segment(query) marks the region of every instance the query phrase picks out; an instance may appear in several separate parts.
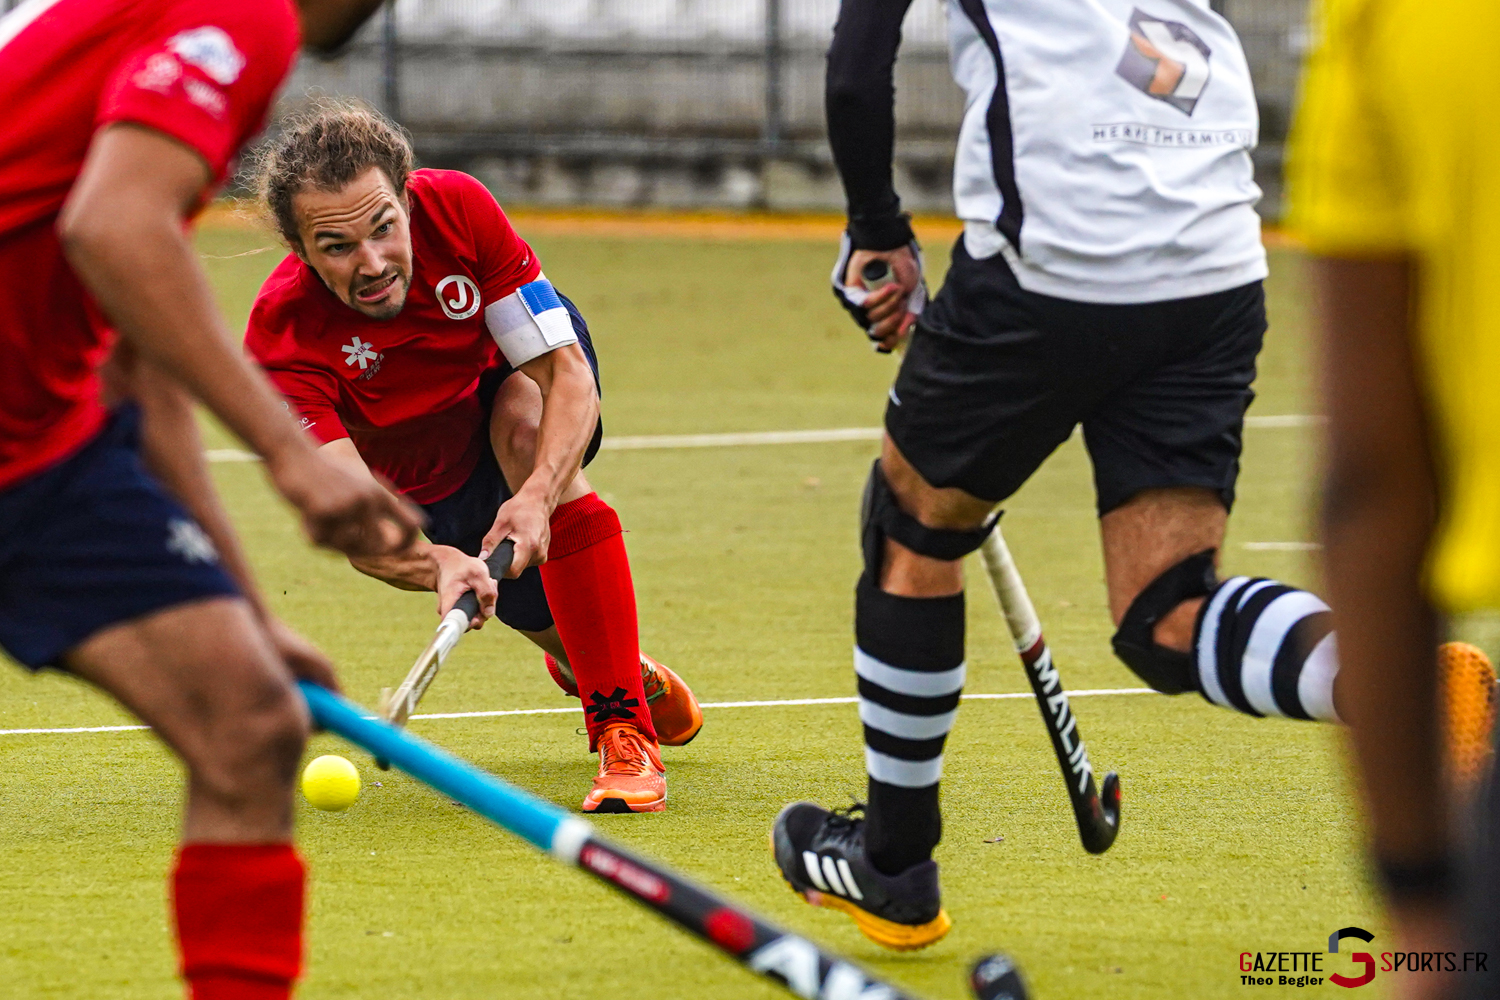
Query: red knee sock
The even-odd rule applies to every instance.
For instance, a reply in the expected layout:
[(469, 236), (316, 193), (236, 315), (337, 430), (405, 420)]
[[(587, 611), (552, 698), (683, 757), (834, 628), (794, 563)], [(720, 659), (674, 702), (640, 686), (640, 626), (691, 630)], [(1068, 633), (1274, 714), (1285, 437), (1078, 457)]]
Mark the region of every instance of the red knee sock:
[(628, 719), (655, 740), (655, 734), (641, 679), (638, 626), (634, 589), (617, 513), (594, 493), (557, 507), (551, 519), (551, 541), (547, 561), (541, 567), (544, 588), (583, 702), (592, 753), (605, 724), (613, 719)]
[(305, 868), (291, 844), (247, 844), (191, 843), (182, 846), (173, 875), (173, 893), (182, 975), (188, 983), (190, 1000), (288, 1000), (301, 967)]

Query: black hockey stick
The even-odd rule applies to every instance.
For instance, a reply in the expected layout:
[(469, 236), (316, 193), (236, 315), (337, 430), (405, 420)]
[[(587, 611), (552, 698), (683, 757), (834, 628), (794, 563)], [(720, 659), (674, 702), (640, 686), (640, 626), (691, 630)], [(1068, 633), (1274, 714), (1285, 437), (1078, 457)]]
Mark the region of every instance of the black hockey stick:
[(1083, 846), (1091, 853), (1101, 854), (1115, 841), (1120, 826), (1120, 792), (1118, 774), (1110, 771), (1103, 780), (1102, 794), (1097, 790), (1088, 754), (1043, 634), (1035, 610), (997, 524), (982, 548), (983, 560), (1045, 722), (1069, 795)]

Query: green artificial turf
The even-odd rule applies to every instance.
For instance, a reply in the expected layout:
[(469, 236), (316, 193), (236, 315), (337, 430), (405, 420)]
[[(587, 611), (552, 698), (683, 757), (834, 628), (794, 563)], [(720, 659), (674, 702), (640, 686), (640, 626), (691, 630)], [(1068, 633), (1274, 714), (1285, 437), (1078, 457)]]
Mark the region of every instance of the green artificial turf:
[[(771, 817), (797, 797), (844, 804), (863, 786), (861, 737), (854, 705), (707, 709), (704, 733), (690, 747), (665, 751), (672, 799), (665, 815), (599, 818), (602, 830), (928, 997), (960, 997), (967, 963), (987, 949), (1014, 954), (1039, 998), (1241, 997), (1241, 951), (1321, 951), (1331, 930), (1353, 924), (1387, 935), (1361, 866), (1358, 823), (1339, 733), (1328, 726), (1239, 717), (1190, 696), (1081, 697), (1073, 703), (1097, 769), (1122, 772), (1125, 820), (1117, 844), (1102, 858), (1083, 853), (1037, 711), (1029, 699), (965, 703), (949, 746), (945, 775), (946, 835), (938, 854), (954, 932), (936, 947), (907, 956), (881, 952), (839, 915), (806, 907), (780, 883), (765, 843)], [(563, 869), (459, 807), (323, 735), (307, 753), (346, 752), (367, 782), (361, 801), (344, 815), (299, 807), (299, 839), (313, 875), (306, 998), (768, 998), (782, 994), (580, 874)], [(683, 672), (704, 702), (852, 695), (850, 657), (857, 501), (874, 443), (603, 452), (588, 473), (628, 526), (645, 648)], [(656, 434), (877, 425), (894, 362), (872, 354), (826, 292), (833, 245), (551, 236), (533, 240), (552, 278), (590, 317), (603, 366), (607, 433)], [(180, 769), (148, 734), (0, 735), (0, 913), (0, 994), (22, 997), (160, 998), (175, 994), (163, 879), (179, 822)], [(307, 547), (254, 464), (214, 468), (274, 607), (337, 658), (348, 693), (367, 704), (400, 678), (435, 623), (433, 598), (392, 590)], [(1108, 625), (1087, 461), (1075, 438), (1010, 503), (1004, 529), (1038, 606), (1065, 681), (1074, 690), (1141, 686), (1108, 652)], [(1245, 550), (1244, 542), (1307, 540), (1315, 430), (1250, 429), (1225, 568), (1315, 584), (1306, 553)], [(546, 797), (574, 808), (593, 774), (577, 715), (415, 721), (413, 730)], [(422, 707), (433, 712), (567, 706), (529, 645), (495, 625), (461, 644)], [(1254, 414), (1309, 413), (1306, 300), (1298, 257), (1277, 253), (1270, 285), (1272, 325)], [(108, 701), (66, 678), (0, 671), (0, 728), (107, 725), (129, 720)], [(969, 692), (1018, 692), (1026, 687), (981, 571), (970, 567)], [(260, 279), (280, 256), (253, 232), (216, 228), (200, 239), (227, 313), (241, 323)], [(210, 428), (212, 446), (234, 443)]]

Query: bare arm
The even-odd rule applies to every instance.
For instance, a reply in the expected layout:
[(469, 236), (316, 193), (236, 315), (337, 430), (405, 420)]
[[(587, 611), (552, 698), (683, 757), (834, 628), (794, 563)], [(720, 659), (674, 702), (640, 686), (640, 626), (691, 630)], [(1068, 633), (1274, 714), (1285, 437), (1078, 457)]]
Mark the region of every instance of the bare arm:
[[(360, 572), (402, 590), (436, 592), (439, 597), (439, 616), (445, 614), (465, 591), (474, 590), (480, 599), (481, 616), (474, 624), (475, 628), (494, 614), (498, 587), (483, 562), (449, 546), (435, 545), (419, 535), (406, 549), (379, 556), (349, 556), (350, 564)], [(354, 475), (376, 482), (352, 441), (346, 438), (323, 444), (319, 451), (330, 463)]]
[[(1423, 568), (1436, 519), (1437, 491), (1424, 402), (1414, 358), (1410, 322), (1412, 269), (1406, 260), (1320, 260), (1317, 265), (1322, 312), (1322, 381), (1330, 418), (1323, 522), (1326, 570), (1338, 636), (1340, 712), (1350, 723), (1379, 861), (1417, 867), (1445, 859), (1449, 849), (1448, 810), (1442, 773), (1435, 655), (1436, 619), (1422, 587)], [(1402, 918), (1403, 901), (1397, 898), (1398, 920)]]
[(259, 370), (243, 358), (216, 309), (208, 283), (184, 230), (184, 223), (210, 180), (206, 165), (190, 149), (150, 129), (118, 123), (98, 134), (59, 220), (59, 232), (70, 263), (116, 329), (139, 353), (197, 397), (265, 460), (276, 489), (299, 510), (312, 540), (348, 552), (378, 552), (403, 547), (414, 537), (419, 521), (415, 512), (386, 493), (325, 465), (284, 413), (277, 395)]
[(550, 518), (561, 496), (581, 471), (583, 457), (597, 425), (599, 415), (597, 390), (593, 373), (581, 348), (575, 344), (550, 351), (521, 365), (519, 370), (533, 380), (542, 392), (543, 404), (532, 473), (514, 496), (502, 506), (482, 545), (481, 558), (487, 557), (501, 541), (508, 537), (516, 543), (510, 576), (517, 576), (526, 566), (544, 562), (550, 541)]

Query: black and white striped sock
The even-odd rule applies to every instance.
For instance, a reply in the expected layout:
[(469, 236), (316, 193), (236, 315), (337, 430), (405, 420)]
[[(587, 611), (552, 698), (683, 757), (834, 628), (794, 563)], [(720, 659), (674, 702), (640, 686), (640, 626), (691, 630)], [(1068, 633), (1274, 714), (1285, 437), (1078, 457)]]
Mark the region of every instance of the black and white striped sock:
[(878, 870), (894, 875), (929, 858), (942, 833), (937, 791), (942, 771), (944, 743), (954, 721), (964, 681), (964, 597), (912, 598), (885, 594), (863, 576), (856, 590), (856, 647), (854, 655), (866, 751), (869, 797), (866, 813), (866, 852)]
[(1271, 715), (1308, 720), (1339, 721), (1333, 702), (1333, 681), (1337, 671), (1336, 643), (1329, 607), (1317, 596), (1270, 579), (1237, 577), (1222, 582), (1207, 600), (1196, 627), (1192, 648), (1200, 690), (1207, 701), (1257, 717)]

